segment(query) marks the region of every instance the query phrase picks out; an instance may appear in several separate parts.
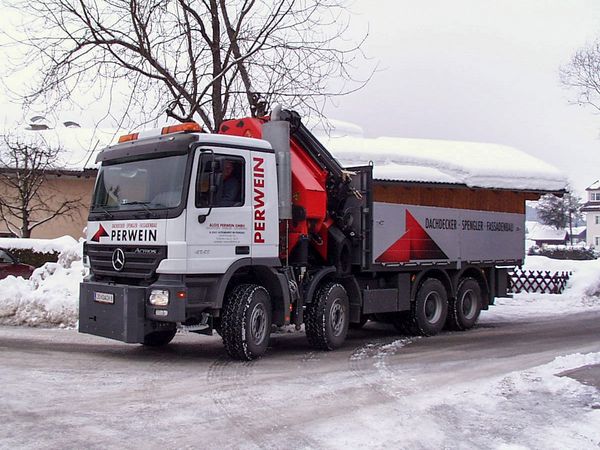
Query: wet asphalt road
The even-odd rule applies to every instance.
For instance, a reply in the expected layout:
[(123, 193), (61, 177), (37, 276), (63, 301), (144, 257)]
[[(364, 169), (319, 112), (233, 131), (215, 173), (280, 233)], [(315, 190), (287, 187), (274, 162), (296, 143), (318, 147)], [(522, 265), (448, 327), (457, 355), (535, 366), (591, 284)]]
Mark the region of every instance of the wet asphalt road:
[[(343, 438), (357, 433), (345, 419), (348, 415), (377, 409), (379, 415), (396, 414), (406, 423), (412, 418), (402, 409), (403, 398), (425, 390), (471, 382), (484, 383), (489, 378), (545, 364), (564, 354), (600, 352), (600, 312), (512, 323), (483, 323), (464, 333), (445, 333), (431, 338), (408, 338), (398, 335), (391, 326), (369, 322), (364, 330), (352, 331), (344, 347), (334, 352), (318, 352), (310, 349), (302, 333), (274, 334), (268, 354), (260, 360), (245, 363), (232, 361), (226, 356), (219, 336), (177, 335), (172, 344), (161, 349), (124, 344), (67, 330), (0, 327), (0, 384), (2, 391), (0, 414), (0, 448), (13, 448), (352, 448), (354, 441)], [(430, 448), (421, 444), (411, 445), (389, 433), (374, 433), (372, 446), (384, 448)], [(600, 388), (600, 366), (588, 366), (566, 375)], [(319, 427), (323, 418), (336, 425), (331, 431)]]

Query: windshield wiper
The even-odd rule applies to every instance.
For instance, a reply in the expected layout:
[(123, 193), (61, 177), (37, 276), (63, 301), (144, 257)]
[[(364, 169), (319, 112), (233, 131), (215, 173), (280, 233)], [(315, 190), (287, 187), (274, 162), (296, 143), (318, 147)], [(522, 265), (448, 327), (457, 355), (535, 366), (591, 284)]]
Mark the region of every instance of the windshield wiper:
[(99, 205), (95, 205), (91, 208), (94, 209), (98, 208), (101, 209), (109, 218), (113, 218), (115, 216), (107, 210), (104, 206)]
[(134, 205), (140, 205), (153, 217), (155, 217), (155, 214), (147, 205), (152, 203), (150, 202), (134, 201), (130, 201), (132, 202), (122, 203), (123, 206)]

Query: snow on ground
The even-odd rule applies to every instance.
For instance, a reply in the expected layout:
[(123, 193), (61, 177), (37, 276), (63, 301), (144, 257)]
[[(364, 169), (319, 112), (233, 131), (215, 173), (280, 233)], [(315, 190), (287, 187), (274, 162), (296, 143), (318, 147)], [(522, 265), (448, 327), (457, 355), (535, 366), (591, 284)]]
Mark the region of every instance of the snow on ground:
[[(455, 373), (454, 382), (440, 384), (435, 382), (423, 383), (422, 378), (433, 375), (431, 371), (424, 373), (422, 365), (412, 367), (398, 366), (393, 358), (388, 358), (390, 344), (377, 353), (370, 347), (371, 359), (365, 354), (359, 354), (366, 383), (379, 389), (384, 396), (394, 397), (394, 414), (385, 413), (389, 401), (353, 412), (351, 422), (360, 433), (332, 433), (340, 419), (324, 420), (313, 432), (313, 436), (335, 448), (340, 447), (339, 436), (347, 436), (349, 446), (371, 448), (374, 435), (381, 442), (394, 442), (395, 437), (403, 448), (486, 448), (503, 450), (510, 449), (579, 449), (596, 448), (600, 442), (600, 392), (594, 387), (585, 385), (561, 374), (576, 368), (600, 364), (600, 353), (574, 354), (558, 357), (547, 364), (490, 377), (483, 377), (474, 371), (463, 380), (464, 367), (446, 367), (446, 371)], [(375, 372), (365, 369), (370, 363), (376, 368)], [(400, 340), (397, 349), (406, 344), (406, 340)], [(459, 438), (448, 447), (448, 442), (453, 438)]]
[(514, 294), (513, 298), (500, 298), (496, 300), (495, 305), (487, 311), (482, 312), (481, 322), (491, 322), (542, 319), (546, 317), (574, 312), (583, 312), (589, 310), (600, 310), (600, 260), (581, 261), (569, 260), (556, 260), (541, 256), (527, 256), (524, 269), (556, 272), (568, 271), (572, 273), (566, 289), (561, 295), (532, 293), (526, 293)]
[[(350, 370), (383, 399), (378, 403), (365, 405), (347, 412), (347, 421), (340, 419), (339, 415), (322, 417), (311, 426), (311, 436), (325, 448), (362, 447), (373, 448), (373, 435), (378, 442), (394, 442), (403, 448), (441, 448), (453, 442), (452, 448), (491, 448), (500, 450), (533, 448), (597, 448), (600, 438), (600, 391), (561, 374), (577, 368), (600, 364), (600, 353), (563, 355), (546, 364), (495, 375), (480, 374), (463, 365), (432, 367), (424, 375), (421, 363), (399, 365), (395, 355), (417, 338), (403, 338), (390, 342), (371, 342), (357, 348), (349, 358)], [(78, 285), (85, 272), (81, 259), (82, 243), (76, 243), (63, 251), (57, 263), (50, 263), (36, 270), (30, 281), (12, 277), (0, 281), (0, 323), (16, 325), (73, 327), (77, 321)], [(531, 320), (554, 315), (600, 309), (600, 261), (561, 261), (539, 256), (527, 257), (525, 269), (574, 272), (567, 289), (562, 295), (521, 294), (497, 300), (497, 305), (482, 313), (481, 322)], [(354, 392), (356, 381), (346, 373), (321, 373), (318, 382), (311, 387), (310, 395), (332, 395), (331, 386), (341, 386), (343, 391)], [(437, 371), (454, 373), (453, 382), (449, 384), (436, 383)], [(459, 441), (450, 441), (458, 436)]]
[[(0, 281), (0, 324), (54, 327), (74, 327), (78, 319), (78, 306), (79, 284), (86, 272), (81, 259), (83, 241), (77, 242), (71, 237), (66, 237), (44, 243), (42, 239), (32, 240), (31, 247), (16, 247), (14, 243), (11, 248), (33, 248), (39, 251), (52, 251), (60, 249), (60, 254), (57, 263), (47, 263), (43, 266), (35, 270), (30, 279), (26, 280), (21, 277), (10, 276)], [(24, 241), (29, 241), (29, 239), (11, 239), (11, 242)]]

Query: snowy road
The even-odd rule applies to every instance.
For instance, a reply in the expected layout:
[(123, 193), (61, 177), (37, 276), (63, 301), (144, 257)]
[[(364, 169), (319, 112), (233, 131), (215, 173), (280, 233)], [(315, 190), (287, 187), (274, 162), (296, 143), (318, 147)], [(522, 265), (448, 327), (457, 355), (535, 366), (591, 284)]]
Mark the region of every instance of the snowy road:
[[(484, 320), (478, 328), (465, 333), (447, 333), (431, 338), (403, 338), (386, 326), (370, 323), (365, 331), (353, 331), (344, 349), (331, 353), (312, 352), (301, 334), (276, 335), (266, 358), (250, 363), (232, 362), (225, 356), (220, 339), (179, 334), (169, 348), (153, 349), (127, 345), (66, 330), (0, 327), (0, 384), (3, 388), (0, 415), (0, 447), (5, 448), (287, 448), (496, 448), (597, 448), (600, 444), (600, 397), (598, 389), (555, 374), (572, 367), (587, 366), (580, 374), (598, 382), (600, 355), (600, 311), (527, 322), (504, 323)], [(555, 357), (577, 353), (592, 354), (567, 358), (553, 363)]]

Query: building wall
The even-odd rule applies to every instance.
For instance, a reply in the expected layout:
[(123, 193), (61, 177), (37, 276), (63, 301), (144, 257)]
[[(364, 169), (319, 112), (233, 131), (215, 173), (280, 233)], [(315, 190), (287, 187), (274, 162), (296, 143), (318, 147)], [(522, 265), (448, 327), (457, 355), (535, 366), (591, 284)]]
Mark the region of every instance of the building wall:
[(411, 185), (391, 182), (374, 181), (373, 194), (374, 201), (416, 205), (489, 211), (525, 214), (525, 200), (537, 200), (539, 195), (525, 192), (488, 189), (471, 189), (461, 186), (453, 187), (439, 186), (441, 187), (422, 186), (417, 183)]
[[(70, 217), (58, 217), (36, 228), (32, 232), (32, 238), (54, 238), (66, 235), (69, 235), (77, 239), (84, 236), (83, 230), (86, 225), (88, 212), (95, 180), (92, 176), (82, 176), (63, 175), (59, 176), (54, 176), (47, 180), (41, 188), (41, 197), (52, 206), (56, 206), (66, 199), (80, 199), (81, 205), (75, 213)], [(4, 223), (0, 221), (0, 234), (8, 233), (8, 229)], [(0, 184), (0, 196), (6, 191), (6, 187)]]
[(590, 211), (586, 212), (587, 236), (586, 240), (588, 245), (600, 248), (600, 210), (596, 211)]

